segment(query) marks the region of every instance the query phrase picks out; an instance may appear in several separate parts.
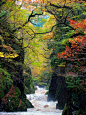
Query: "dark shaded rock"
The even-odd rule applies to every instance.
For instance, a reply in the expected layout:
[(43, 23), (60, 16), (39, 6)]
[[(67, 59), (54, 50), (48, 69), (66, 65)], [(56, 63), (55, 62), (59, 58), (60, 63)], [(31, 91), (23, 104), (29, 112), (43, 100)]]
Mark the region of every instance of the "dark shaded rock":
[(63, 109), (65, 104), (66, 102), (67, 104), (67, 85), (65, 81), (65, 77), (61, 76), (58, 76), (57, 82), (57, 86), (56, 95), (55, 94), (56, 98), (55, 96), (56, 100), (58, 100), (58, 103), (56, 107), (57, 109), (60, 108), (58, 109)]
[(24, 94), (21, 98), (21, 92), (18, 87), (14, 87), (12, 84), (12, 86), (8, 93), (2, 98), (1, 106), (1, 108), (2, 106), (1, 111), (11, 112), (20, 111), (27, 111), (27, 108), (33, 108), (33, 106), (30, 101), (26, 99), (26, 95)]
[(32, 75), (28, 75), (30, 74), (26, 72), (24, 74), (23, 72), (24, 82), (24, 93), (28, 94), (35, 93), (35, 89), (33, 80)]
[(21, 100), (20, 99), (19, 105), (17, 109), (17, 111), (27, 111), (27, 108), (25, 103)]
[(9, 91), (2, 99), (2, 111), (11, 112), (17, 111), (17, 110), (19, 103), (19, 99), (21, 95), (21, 93), (18, 87), (15, 87), (12, 85)]
[(59, 73), (64, 74), (65, 72), (65, 71), (63, 67), (61, 69), (61, 67), (57, 69), (56, 67), (54, 74), (53, 72), (51, 82), (50, 84), (48, 97), (48, 101), (52, 101), (50, 100), (56, 101), (57, 99), (58, 103), (56, 107), (58, 109), (63, 109), (65, 104), (66, 102), (67, 104), (67, 85), (65, 79), (66, 78), (62, 76), (64, 75), (59, 75)]
[(33, 106), (30, 101), (25, 98), (25, 99), (20, 100), (19, 105), (17, 109), (17, 111), (27, 111), (27, 108), (33, 108)]
[(57, 78), (58, 78), (57, 74), (53, 73), (52, 76), (52, 77), (49, 89), (48, 99), (46, 100), (51, 101), (51, 100), (55, 101), (57, 99), (55, 98), (57, 87)]

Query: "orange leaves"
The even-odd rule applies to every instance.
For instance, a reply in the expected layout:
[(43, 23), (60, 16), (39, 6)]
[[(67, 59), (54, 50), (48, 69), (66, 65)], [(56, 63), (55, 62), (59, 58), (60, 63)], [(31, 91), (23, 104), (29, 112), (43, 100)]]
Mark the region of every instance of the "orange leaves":
[(77, 21), (69, 19), (70, 23), (70, 25), (72, 25), (76, 30), (74, 31), (80, 32), (78, 31), (83, 31), (85, 35), (84, 36), (80, 36), (80, 35), (76, 37), (73, 38), (73, 40), (69, 39), (69, 41), (71, 45), (70, 47), (66, 46), (65, 51), (60, 53), (59, 55), (58, 53), (58, 58), (66, 58), (71, 57), (72, 58), (77, 55), (81, 53), (82, 51), (83, 53), (83, 49), (86, 48), (86, 19), (84, 19), (81, 21)]
[(71, 56), (71, 48), (68, 46), (66, 46), (66, 48), (64, 52), (61, 52), (61, 54), (57, 53), (59, 54), (57, 54), (58, 58), (66, 58)]
[(43, 40), (52, 38), (53, 37), (53, 33), (51, 32), (49, 33), (44, 35)]
[(8, 52), (9, 51), (13, 51), (13, 48), (9, 47), (11, 46), (4, 45), (0, 45), (0, 47), (6, 48)]
[(69, 19), (70, 25), (74, 26), (76, 23), (76, 21), (74, 20)]
[(58, 53), (58, 57), (61, 58), (73, 57), (78, 54), (78, 52), (84, 51), (83, 50), (83, 48), (86, 47), (86, 37), (84, 36), (78, 36), (73, 39), (74, 40), (69, 39), (69, 41), (71, 45), (70, 47), (68, 46), (66, 46), (65, 51), (60, 53), (59, 55)]
[(79, 70), (79, 71), (83, 71), (85, 68), (85, 66), (81, 66)]
[(21, 98), (18, 106), (18, 109), (21, 105)]
[(74, 27), (76, 30), (76, 32), (83, 31), (83, 29), (85, 34), (86, 32), (86, 19), (84, 19), (81, 21), (77, 21), (69, 19), (70, 23), (70, 25)]
[(86, 34), (86, 30), (85, 28), (84, 34)]
[(14, 97), (16, 93), (15, 91), (15, 87), (12, 85), (10, 90), (9, 91), (2, 99), (2, 101), (7, 102), (7, 98), (10, 97)]
[(8, 2), (11, 2), (11, 0), (8, 0)]

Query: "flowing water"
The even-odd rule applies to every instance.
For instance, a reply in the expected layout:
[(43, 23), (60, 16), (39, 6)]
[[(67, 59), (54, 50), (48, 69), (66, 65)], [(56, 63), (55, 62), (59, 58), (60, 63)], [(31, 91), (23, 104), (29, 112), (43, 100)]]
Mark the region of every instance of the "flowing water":
[(35, 94), (29, 94), (25, 95), (28, 97), (26, 98), (30, 100), (29, 101), (33, 104), (34, 108), (29, 108), (28, 107), (27, 112), (0, 112), (0, 115), (62, 115), (62, 110), (56, 109), (56, 103), (58, 102), (52, 102), (54, 101), (47, 102), (47, 95), (44, 94), (48, 91), (44, 88), (41, 88), (37, 86), (37, 91), (36, 89)]

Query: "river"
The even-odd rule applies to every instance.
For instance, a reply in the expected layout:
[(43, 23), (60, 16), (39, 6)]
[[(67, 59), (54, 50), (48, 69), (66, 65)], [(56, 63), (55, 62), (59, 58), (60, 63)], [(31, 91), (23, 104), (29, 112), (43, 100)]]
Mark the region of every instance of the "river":
[(47, 95), (44, 94), (48, 91), (44, 88), (40, 88), (38, 85), (37, 87), (37, 91), (36, 89), (35, 94), (26, 94), (28, 100), (29, 99), (30, 100), (34, 107), (35, 108), (29, 108), (28, 107), (27, 112), (0, 112), (0, 115), (62, 115), (62, 110), (56, 109), (56, 103), (58, 102), (52, 102), (54, 101), (47, 102)]

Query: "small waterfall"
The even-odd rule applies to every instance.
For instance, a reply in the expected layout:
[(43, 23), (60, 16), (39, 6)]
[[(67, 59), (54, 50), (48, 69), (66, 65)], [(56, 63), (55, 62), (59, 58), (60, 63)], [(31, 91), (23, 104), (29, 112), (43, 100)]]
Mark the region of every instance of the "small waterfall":
[(47, 101), (47, 96), (49, 96), (44, 94), (49, 90), (44, 89), (46, 88), (40, 88), (38, 85), (37, 87), (37, 91), (36, 89), (35, 94), (26, 94), (28, 100), (31, 101), (32, 105), (33, 103), (34, 108), (29, 108), (28, 107), (27, 112), (0, 112), (0, 115), (62, 115), (62, 110), (56, 109), (56, 105), (57, 101), (55, 102), (52, 101), (48, 102)]

